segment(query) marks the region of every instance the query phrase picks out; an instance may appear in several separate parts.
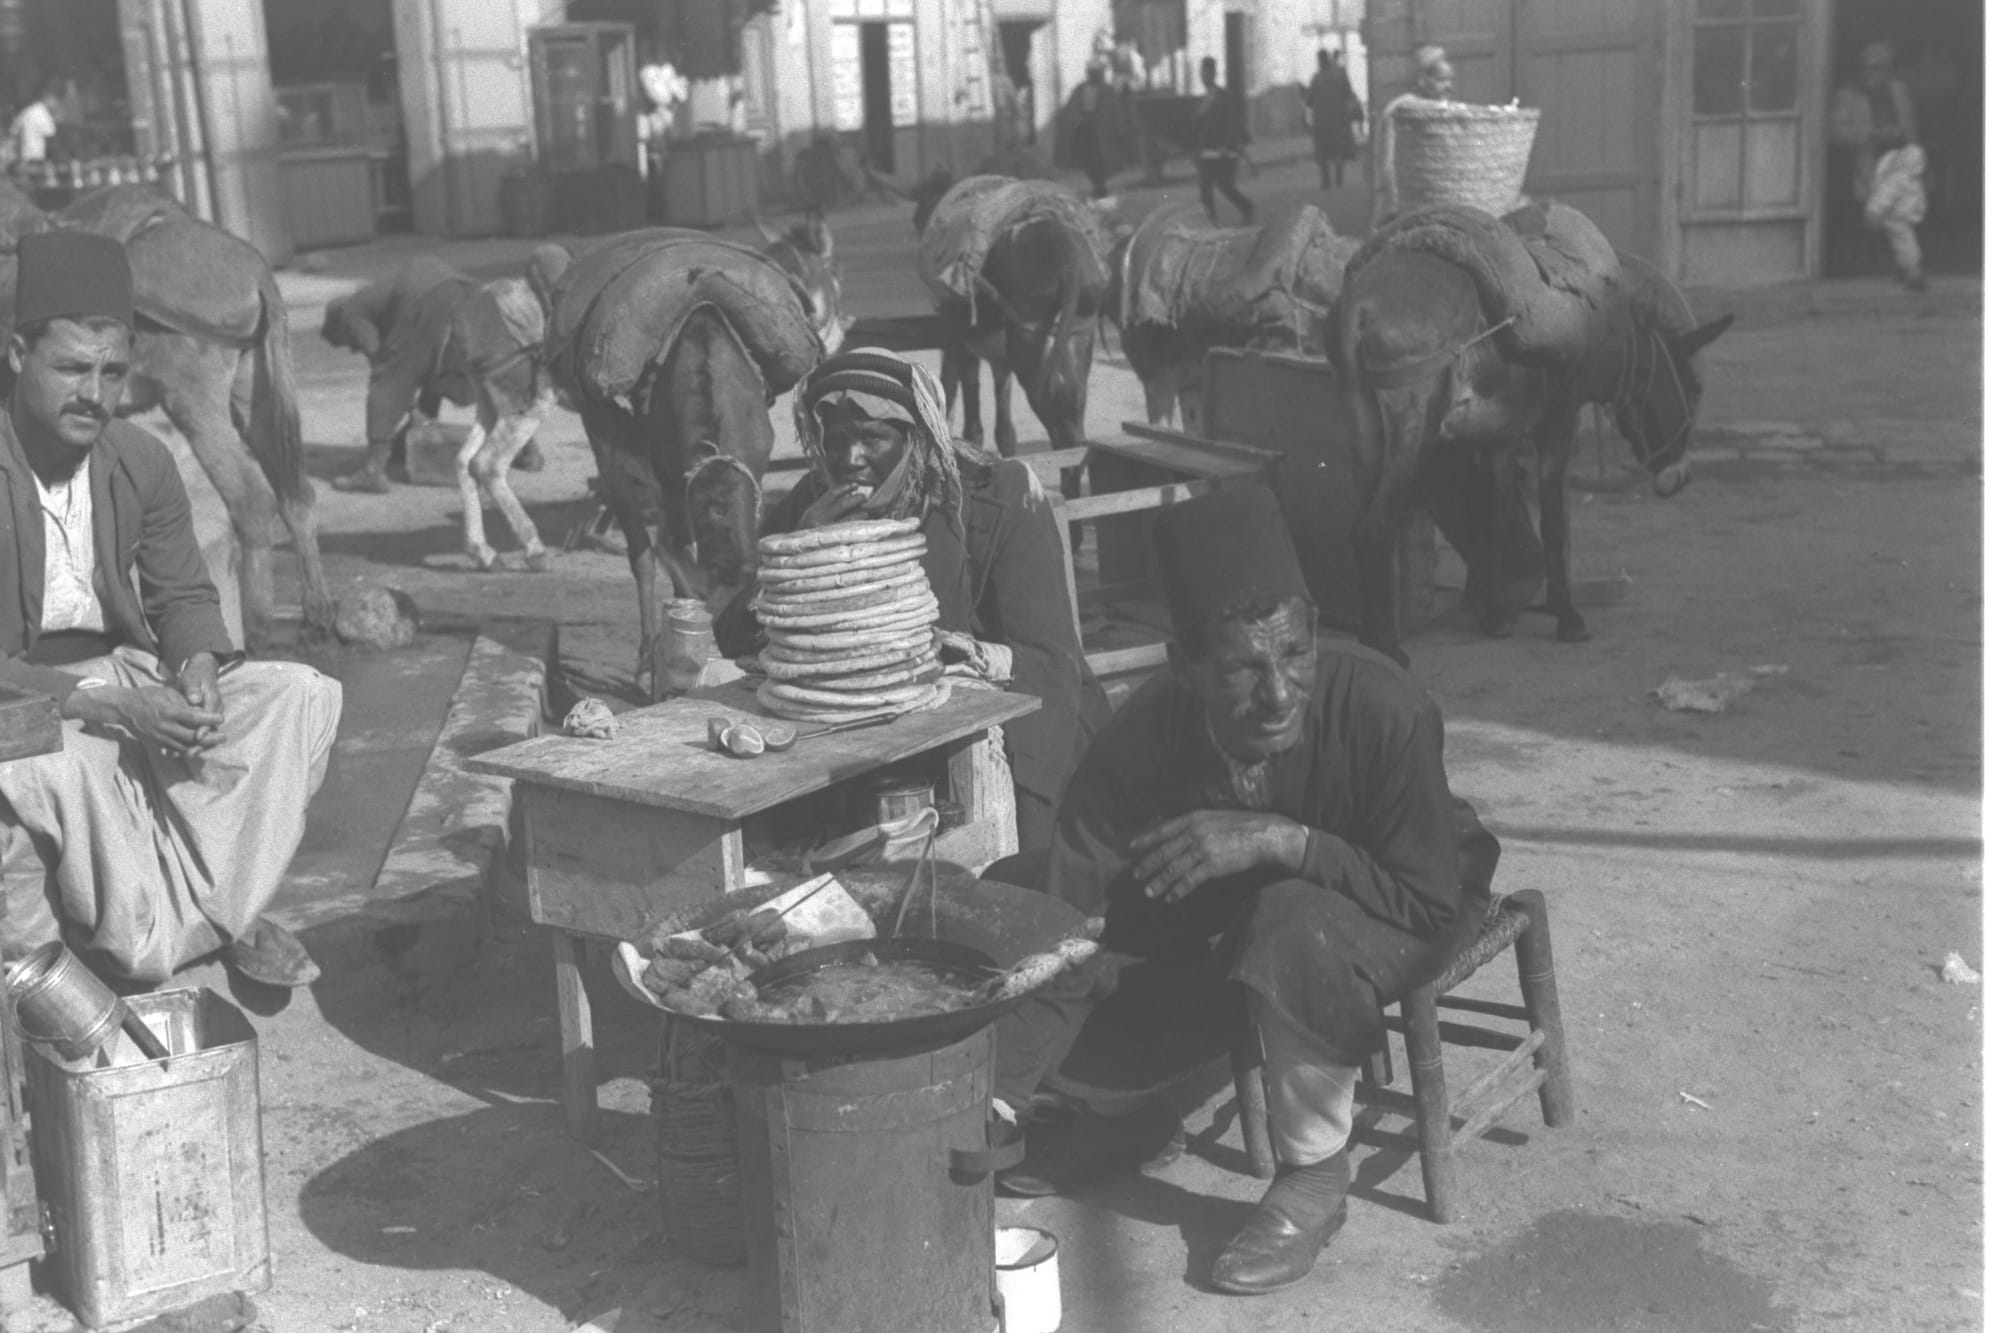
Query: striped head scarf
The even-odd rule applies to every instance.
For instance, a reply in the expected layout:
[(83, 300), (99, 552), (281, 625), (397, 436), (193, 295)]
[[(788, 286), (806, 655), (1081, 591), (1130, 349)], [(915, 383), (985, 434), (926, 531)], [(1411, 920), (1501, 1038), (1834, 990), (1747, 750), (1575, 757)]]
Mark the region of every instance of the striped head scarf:
[(840, 352), (821, 363), (798, 387), (793, 407), (800, 445), (823, 482), (833, 482), (822, 443), (828, 422), (842, 410), (856, 411), (875, 420), (897, 420), (911, 427), (910, 446), (892, 476), (871, 497), (867, 507), (870, 517), (922, 517), (933, 508), (941, 510), (954, 530), (962, 531), (963, 464), (981, 465), (985, 460), (981, 452), (955, 440), (949, 427), (940, 384), (929, 370), (881, 348), (858, 348)]

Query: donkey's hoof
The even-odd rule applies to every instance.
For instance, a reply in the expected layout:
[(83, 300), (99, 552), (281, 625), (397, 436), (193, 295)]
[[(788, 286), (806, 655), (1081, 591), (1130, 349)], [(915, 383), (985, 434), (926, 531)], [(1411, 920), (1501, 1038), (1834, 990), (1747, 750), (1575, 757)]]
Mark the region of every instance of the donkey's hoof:
[(1489, 616), (1481, 618), (1480, 626), (1483, 634), (1490, 638), (1509, 638), (1514, 635), (1517, 625), (1517, 617), (1513, 615)]
[(1566, 621), (1558, 620), (1556, 636), (1559, 641), (1567, 643), (1587, 642), (1593, 637), (1581, 617)]

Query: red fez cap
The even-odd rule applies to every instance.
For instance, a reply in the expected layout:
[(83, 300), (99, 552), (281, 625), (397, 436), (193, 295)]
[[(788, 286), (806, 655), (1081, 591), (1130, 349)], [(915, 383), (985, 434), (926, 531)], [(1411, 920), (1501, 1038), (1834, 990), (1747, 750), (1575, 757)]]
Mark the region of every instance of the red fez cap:
[(25, 235), (18, 243), (18, 271), (14, 318), (18, 327), (54, 318), (112, 317), (130, 326), (133, 321), (133, 283), (129, 261), (123, 245), (109, 237), (76, 230), (53, 230)]
[(1276, 495), (1263, 486), (1248, 486), (1211, 493), (1161, 510), (1156, 529), (1160, 569), (1174, 629), (1183, 637), (1214, 616), (1236, 611), (1248, 603), (1311, 598)]

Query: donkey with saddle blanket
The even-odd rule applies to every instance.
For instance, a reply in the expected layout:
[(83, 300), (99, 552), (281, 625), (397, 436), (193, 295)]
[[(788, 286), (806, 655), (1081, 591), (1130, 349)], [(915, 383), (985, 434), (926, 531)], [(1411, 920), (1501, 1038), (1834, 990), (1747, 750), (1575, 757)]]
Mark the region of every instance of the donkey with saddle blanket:
[[(1564, 642), (1589, 637), (1570, 595), (1565, 480), (1582, 405), (1606, 404), (1663, 498), (1679, 492), (1691, 475), (1686, 457), (1702, 392), (1694, 355), (1728, 328), (1733, 315), (1698, 325), (1680, 292), (1643, 262), (1619, 255), (1586, 216), (1562, 204), (1526, 207), (1501, 219), (1467, 207), (1444, 205), (1411, 213), (1377, 232), (1353, 258), (1327, 332), (1327, 355), (1344, 383), (1368, 494), (1354, 540), (1362, 601), (1362, 642), (1403, 662), (1392, 568), (1397, 536), (1412, 505), (1425, 502), (1467, 562), (1469, 598), (1480, 603), (1487, 632), (1505, 635), (1539, 580)], [(1520, 577), (1521, 533), (1508, 516), (1523, 512), (1503, 470), (1530, 461), (1538, 483), (1542, 580)], [(1494, 509), (1472, 505), (1439, 489), (1446, 480), (1490, 496)]]
[(764, 475), (774, 443), (769, 407), (822, 359), (825, 349), (807, 292), (800, 282), (758, 251), (694, 231), (660, 227), (613, 236), (575, 258), (555, 280), (543, 356), (558, 390), (577, 404), (603, 481), (602, 491), (622, 530), (639, 597), (641, 631), (636, 679), (649, 677), (659, 627), (658, 564), (665, 563), (676, 595), (727, 606), (755, 575)]
[(274, 612), (272, 520), (282, 517), (303, 567), (305, 626), (309, 632), (331, 631), (333, 605), (321, 563), (311, 483), (306, 473), (285, 304), (267, 262), (250, 244), (190, 214), (178, 202), (145, 186), (116, 185), (81, 196), (56, 215), (45, 215), (11, 183), (0, 180), (0, 330), (12, 324), (16, 271), (14, 243), (19, 236), (52, 227), (74, 227), (115, 238), (125, 246), (132, 267), (137, 322), (133, 332), (134, 363), (121, 411), (129, 415), (159, 406), (184, 437), (227, 508), (242, 558), (240, 597), (246, 647), (261, 647), (270, 640)]
[(1148, 419), (1154, 425), (1171, 425), (1177, 396), (1185, 430), (1200, 433), (1198, 394), (1203, 359), (1212, 347), (1319, 353), (1321, 329), (1339, 294), (1345, 268), (1360, 243), (1338, 235), (1320, 209), (1306, 203), (1280, 209), (1260, 226), (1220, 229), (1196, 205), (1169, 203), (1157, 207), (1113, 250), (1111, 309), (1120, 327), (1125, 356), (1145, 390)]
[(1052, 451), (1080, 447), (1097, 324), (1109, 279), (1104, 258), (1110, 243), (1097, 212), (1071, 190), (1049, 181), (975, 175), (951, 187), (928, 212), (919, 211), (919, 270), (947, 326), (942, 365), (947, 414), (961, 390), (965, 399), (963, 439), (983, 445), (984, 429), (979, 406), (978, 367), (981, 360), (993, 367), (995, 442), (1002, 456), (1013, 457), (1018, 443), (1011, 413), (1011, 381), (1018, 374), (1032, 409), (1047, 431)]

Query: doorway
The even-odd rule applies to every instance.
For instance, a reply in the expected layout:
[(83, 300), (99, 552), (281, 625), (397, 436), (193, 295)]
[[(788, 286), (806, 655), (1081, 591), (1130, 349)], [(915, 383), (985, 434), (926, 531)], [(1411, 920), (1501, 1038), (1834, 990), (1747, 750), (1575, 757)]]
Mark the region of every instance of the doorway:
[[(1981, 0), (1837, 0), (1834, 11), (1833, 88), (1858, 76), (1862, 48), (1882, 40), (1894, 48), (1897, 73), (1910, 91), (1920, 138), (1927, 157), (1928, 213), (1918, 233), (1928, 271), (1976, 275), (1983, 270), (1983, 171), (1984, 165), (1983, 64), (1984, 36)], [(1852, 151), (1830, 147), (1826, 184), (1825, 272), (1827, 276), (1885, 276), (1891, 267), (1882, 237), (1865, 229), (1856, 195)]]
[(1034, 73), (1034, 55), (1037, 32), (1045, 26), (1045, 20), (1002, 20), (998, 25), (1002, 55), (1006, 76), (1013, 86), (1013, 95), (1010, 103), (1012, 122), (1012, 143), (1026, 145), (1036, 142), (1036, 129), (1039, 119)]
[(896, 170), (889, 53), (889, 26), (885, 21), (859, 23), (863, 102), (863, 140), (867, 159), (876, 172), (892, 176)]
[(1247, 40), (1248, 16), (1240, 11), (1225, 14), (1224, 39), (1224, 63), (1223, 76), (1226, 86), (1241, 97), (1247, 97), (1248, 75)]

